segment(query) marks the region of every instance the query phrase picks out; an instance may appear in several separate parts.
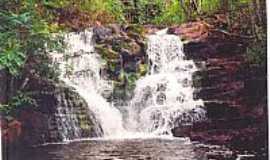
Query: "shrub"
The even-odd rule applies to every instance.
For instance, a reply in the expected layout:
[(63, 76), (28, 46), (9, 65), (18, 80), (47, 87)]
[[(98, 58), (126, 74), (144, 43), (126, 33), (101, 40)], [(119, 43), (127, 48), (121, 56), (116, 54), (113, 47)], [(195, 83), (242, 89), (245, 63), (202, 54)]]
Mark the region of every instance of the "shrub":
[[(13, 75), (17, 75), (22, 68), (23, 68), (25, 63), (34, 57), (41, 59), (40, 64), (41, 66), (47, 64), (48, 56), (49, 51), (53, 50), (57, 50), (62, 48), (61, 42), (58, 36), (52, 36), (52, 33), (57, 31), (57, 27), (53, 25), (48, 24), (38, 13), (35, 8), (35, 3), (30, 0), (26, 0), (28, 1), (23, 1), (17, 11), (13, 11), (12, 9), (6, 8), (0, 11), (0, 19), (1, 23), (0, 30), (0, 66), (2, 69), (6, 69)], [(43, 57), (44, 61), (41, 61)]]
[(6, 116), (16, 114), (16, 112), (19, 108), (24, 107), (37, 106), (36, 101), (26, 94), (21, 92), (17, 92), (17, 94), (11, 98), (7, 104), (0, 104), (0, 113), (1, 113)]
[(85, 0), (83, 1), (78, 1), (76, 5), (81, 11), (87, 12), (93, 21), (100, 21), (104, 23), (112, 23), (117, 22), (121, 23), (125, 21), (123, 13), (123, 6), (120, 0)]
[(180, 6), (180, 4), (178, 0), (172, 0), (169, 4), (162, 12), (159, 16), (154, 19), (154, 23), (159, 24), (165, 24), (167, 25), (183, 23), (182, 22), (187, 19), (186, 18), (183, 10)]

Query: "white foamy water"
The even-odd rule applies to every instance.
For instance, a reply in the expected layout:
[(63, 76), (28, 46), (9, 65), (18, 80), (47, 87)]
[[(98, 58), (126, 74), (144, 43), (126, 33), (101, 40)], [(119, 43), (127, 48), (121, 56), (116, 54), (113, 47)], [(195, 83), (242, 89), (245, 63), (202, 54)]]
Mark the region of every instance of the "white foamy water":
[(194, 122), (203, 120), (205, 117), (205, 110), (202, 109), (203, 103), (201, 100), (194, 100), (193, 94), (194, 90), (192, 86), (192, 75), (197, 69), (193, 61), (191, 60), (186, 60), (183, 51), (183, 45), (178, 36), (162, 34), (150, 35), (148, 38), (148, 42), (147, 57), (148, 55), (150, 65), (148, 74), (137, 81), (134, 97), (130, 104), (128, 125), (129, 129), (136, 131), (158, 134), (171, 134), (171, 129), (181, 125), (188, 125)]
[[(113, 86), (111, 82), (105, 79), (101, 74), (104, 63), (100, 56), (94, 50), (94, 44), (92, 40), (93, 35), (92, 30), (88, 30), (78, 33), (71, 33), (66, 36), (65, 40), (68, 45), (67, 49), (64, 54), (56, 53), (54, 55), (55, 61), (60, 64), (61, 75), (60, 79), (64, 81), (67, 85), (74, 87), (79, 94), (85, 99), (89, 106), (89, 110), (93, 111), (103, 130), (105, 138), (127, 138), (154, 137), (158, 135), (171, 135), (171, 129), (181, 125), (187, 125), (205, 118), (205, 112), (201, 107), (204, 103), (199, 100), (194, 100), (193, 95), (194, 89), (192, 86), (192, 73), (197, 70), (193, 61), (184, 59), (183, 46), (178, 36), (163, 34), (151, 35), (148, 39), (148, 47), (147, 54), (149, 61), (149, 70), (147, 75), (139, 79), (136, 83), (135, 94), (127, 107), (128, 115), (123, 116), (122, 114), (113, 103), (109, 103), (105, 98), (112, 93)], [(122, 117), (128, 117), (125, 119)]]
[(88, 104), (89, 108), (93, 112), (100, 123), (102, 128), (104, 132), (104, 136), (109, 136), (122, 134), (124, 130), (122, 126), (122, 116), (120, 112), (109, 103), (107, 101), (102, 95), (108, 95), (112, 90), (112, 86), (110, 81), (104, 80), (100, 73), (102, 68), (104, 64), (102, 59), (98, 54), (94, 52), (94, 45), (92, 39), (93, 34), (91, 29), (86, 31), (78, 33), (70, 33), (65, 37), (65, 41), (68, 45), (66, 50), (64, 54), (59, 54), (54, 53), (55, 61), (59, 63), (61, 74), (60, 79), (64, 81), (68, 85), (74, 87), (79, 94), (85, 99)]

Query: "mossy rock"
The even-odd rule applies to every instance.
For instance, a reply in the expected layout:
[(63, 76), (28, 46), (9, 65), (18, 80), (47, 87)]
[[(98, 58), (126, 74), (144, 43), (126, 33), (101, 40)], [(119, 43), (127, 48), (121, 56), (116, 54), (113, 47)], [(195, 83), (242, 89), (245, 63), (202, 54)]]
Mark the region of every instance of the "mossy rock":
[(122, 48), (123, 49), (129, 49), (130, 47), (129, 42), (124, 40), (122, 40), (116, 39), (118, 40), (114, 40), (112, 44), (112, 49), (117, 52), (120, 52)]
[(126, 27), (127, 34), (128, 33), (133, 33), (131, 32), (139, 34), (140, 36), (144, 36), (146, 32), (144, 26), (139, 24), (133, 24)]
[(106, 61), (111, 60), (119, 59), (119, 54), (105, 45), (96, 45), (95, 48), (98, 53), (102, 56), (102, 58), (106, 60)]
[(132, 42), (128, 44), (129, 46), (130, 53), (135, 54), (139, 54), (141, 51), (141, 46), (139, 45), (135, 42)]
[(148, 69), (148, 65), (146, 64), (139, 64), (138, 70), (137, 73), (138, 71), (138, 76), (143, 76), (147, 73)]

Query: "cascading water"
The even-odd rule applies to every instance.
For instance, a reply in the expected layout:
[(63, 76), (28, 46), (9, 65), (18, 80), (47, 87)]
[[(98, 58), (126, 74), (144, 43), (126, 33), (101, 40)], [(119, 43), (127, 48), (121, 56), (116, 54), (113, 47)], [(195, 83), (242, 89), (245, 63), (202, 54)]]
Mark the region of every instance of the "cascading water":
[(171, 129), (181, 125), (186, 125), (196, 121), (199, 121), (205, 118), (205, 110), (202, 109), (203, 103), (201, 100), (194, 100), (193, 96), (192, 77), (193, 72), (197, 70), (193, 61), (184, 59), (185, 57), (183, 51), (183, 45), (178, 36), (163, 34), (150, 35), (148, 38), (148, 46), (147, 53), (150, 65), (149, 70), (147, 75), (137, 81), (134, 96), (130, 104), (128, 124), (128, 129), (139, 132), (145, 132), (155, 134), (171, 134)]
[[(104, 80), (100, 73), (104, 64), (101, 58), (98, 54), (94, 52), (94, 45), (92, 39), (93, 34), (92, 30), (88, 30), (78, 33), (71, 33), (65, 36), (65, 40), (67, 48), (64, 54), (54, 53), (53, 56), (58, 64), (61, 72), (60, 79), (64, 81), (67, 85), (71, 86), (85, 99), (88, 104), (90, 110), (93, 112), (100, 123), (104, 133), (104, 136), (111, 136), (118, 135), (125, 132), (122, 126), (122, 116), (119, 111), (115, 108), (103, 97), (109, 94), (112, 90), (112, 86), (110, 83), (110, 81)], [(57, 123), (63, 123), (61, 120)]]
[[(105, 97), (112, 93), (113, 85), (100, 74), (104, 64), (101, 58), (94, 50), (94, 45), (92, 39), (93, 34), (91, 29), (86, 31), (78, 33), (71, 33), (66, 36), (65, 40), (68, 45), (65, 54), (54, 54), (55, 61), (59, 64), (61, 72), (60, 79), (64, 81), (67, 85), (74, 87), (79, 94), (85, 99), (88, 104), (90, 110), (94, 112), (104, 132), (104, 137), (131, 137), (149, 136), (167, 134), (171, 134), (171, 129), (180, 125), (185, 125), (193, 122), (202, 120), (205, 116), (205, 112), (201, 107), (204, 103), (199, 100), (194, 100), (193, 96), (192, 79), (193, 72), (197, 70), (193, 61), (184, 59), (183, 46), (178, 36), (164, 34), (150, 35), (148, 39), (148, 47), (147, 54), (149, 61), (149, 70), (147, 75), (139, 79), (136, 83), (135, 93), (132, 99), (126, 107), (128, 115), (122, 116), (127, 113), (121, 113), (113, 104), (108, 102)], [(63, 123), (61, 120), (59, 123)]]

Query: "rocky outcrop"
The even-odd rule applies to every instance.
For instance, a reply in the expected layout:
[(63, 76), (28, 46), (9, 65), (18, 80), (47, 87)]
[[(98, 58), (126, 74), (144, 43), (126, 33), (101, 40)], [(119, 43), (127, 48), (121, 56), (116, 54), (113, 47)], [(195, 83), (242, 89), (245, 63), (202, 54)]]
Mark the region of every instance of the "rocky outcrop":
[(107, 75), (107, 77), (115, 82), (115, 86), (114, 91), (111, 98), (115, 101), (120, 101), (131, 98), (135, 80), (146, 73), (147, 69), (146, 59), (145, 55), (146, 49), (144, 38), (145, 31), (143, 26), (139, 25), (129, 25), (121, 26), (116, 24), (112, 24), (107, 26), (97, 26), (93, 28), (94, 33), (94, 37), (96, 44), (95, 49), (102, 57), (106, 61), (107, 67), (103, 72)]
[(197, 123), (190, 127), (173, 129), (174, 136), (188, 136), (193, 140), (214, 144), (226, 145), (238, 150), (248, 150), (257, 154), (261, 158), (266, 157), (267, 125), (267, 107), (266, 96), (267, 91), (266, 70), (262, 68), (255, 67), (247, 63), (245, 53), (246, 42), (242, 38), (230, 36), (216, 31), (206, 24), (201, 22), (196, 22), (169, 29), (170, 33), (179, 35), (187, 41), (185, 45), (185, 51), (187, 58), (195, 60), (201, 70), (194, 75), (194, 85), (197, 89), (195, 96), (199, 99), (203, 99), (205, 103), (205, 108), (207, 112), (208, 121)]
[[(1, 126), (4, 131), (4, 140), (9, 144), (18, 144), (35, 145), (50, 142), (60, 142), (64, 140), (80, 138), (97, 137), (102, 136), (103, 132), (99, 123), (93, 113), (89, 110), (88, 105), (74, 90), (74, 89), (67, 86), (60, 82), (59, 83), (47, 81), (39, 79), (30, 79), (27, 86), (24, 89), (31, 97), (34, 100), (35, 104), (30, 106), (22, 106), (13, 113), (13, 118), (10, 119), (6, 118), (2, 119)], [(17, 126), (17, 131), (14, 131), (14, 122), (20, 123), (18, 128)]]

